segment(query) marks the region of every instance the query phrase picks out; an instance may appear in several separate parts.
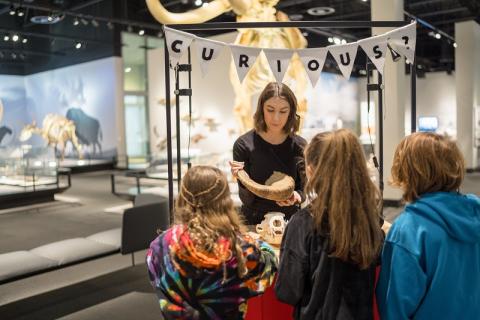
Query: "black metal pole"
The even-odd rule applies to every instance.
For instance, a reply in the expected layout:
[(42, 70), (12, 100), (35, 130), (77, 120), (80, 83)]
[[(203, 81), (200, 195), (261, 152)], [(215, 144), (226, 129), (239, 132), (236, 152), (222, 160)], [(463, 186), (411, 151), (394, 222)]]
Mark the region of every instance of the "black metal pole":
[(171, 129), (170, 90), (170, 70), (169, 55), (168, 51), (166, 37), (164, 43), (165, 67), (165, 87), (166, 91), (165, 95), (166, 99), (166, 118), (167, 140), (167, 163), (168, 183), (169, 199), (169, 203), (170, 221), (173, 221), (172, 212), (173, 214), (173, 205), (174, 201), (173, 192), (173, 175), (172, 152)]
[(411, 23), (407, 21), (289, 21), (287, 22), (218, 22), (194, 24), (178, 24), (166, 25), (170, 28), (180, 30), (216, 30), (250, 28), (361, 28), (384, 27), (401, 27)]
[(175, 71), (176, 76), (175, 83), (176, 110), (176, 146), (177, 152), (176, 156), (177, 172), (177, 191), (181, 190), (180, 189), (181, 166), (181, 148), (180, 125), (180, 100), (179, 102), (180, 97), (179, 90), (180, 74), (177, 65), (177, 67)]
[(379, 181), (381, 194), (383, 199), (384, 184), (383, 175), (384, 166), (383, 155), (383, 81), (381, 73), (377, 71), (378, 75), (378, 104), (379, 126), (378, 132), (379, 156)]
[(417, 132), (416, 131), (416, 80), (416, 65), (415, 58), (414, 60), (411, 64), (410, 70), (411, 82), (411, 133)]
[[(189, 126), (191, 126), (191, 124), (192, 118), (191, 120), (192, 114), (192, 97), (191, 93), (188, 97), (189, 101)], [(191, 74), (192, 70), (190, 69), (188, 73), (188, 82), (189, 88), (191, 91), (192, 87), (192, 81)], [(191, 50), (189, 46), (188, 51), (188, 63), (191, 67)], [(189, 170), (191, 166), (190, 151), (191, 150), (188, 150), (189, 153), (188, 158), (188, 162), (187, 164)], [(178, 182), (180, 185), (181, 179), (179, 176)], [(190, 135), (189, 138), (189, 148), (190, 146)], [(192, 128), (189, 128), (189, 134), (191, 129)]]

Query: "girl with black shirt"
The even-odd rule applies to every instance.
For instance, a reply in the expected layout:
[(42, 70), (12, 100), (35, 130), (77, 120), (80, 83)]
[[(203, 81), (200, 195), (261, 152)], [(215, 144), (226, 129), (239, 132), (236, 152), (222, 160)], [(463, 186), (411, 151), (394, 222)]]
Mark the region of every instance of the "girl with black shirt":
[(233, 145), (233, 160), (230, 164), (232, 169), (232, 173), (235, 177), (238, 171), (242, 169), (246, 171), (252, 180), (263, 185), (275, 170), (290, 176), (295, 180), (295, 190), (287, 200), (278, 202), (260, 198), (252, 193), (239, 182), (239, 195), (242, 202), (241, 210), (248, 224), (253, 225), (260, 223), (267, 212), (283, 212), (287, 219), (297, 211), (304, 199), (303, 190), (305, 175), (305, 170), (303, 151), (306, 141), (301, 137), (295, 134), (298, 130), (300, 120), (297, 114), (297, 102), (294, 94), (287, 85), (275, 82), (267, 85), (259, 97), (256, 111), (254, 115), (254, 129), (239, 137)]
[(314, 320), (327, 319), (373, 319), (373, 304), (376, 262), (382, 245), (383, 235), (380, 224), (380, 195), (378, 189), (370, 179), (366, 165), (364, 154), (356, 136), (348, 130), (343, 129), (335, 131), (317, 134), (307, 146), (305, 152), (307, 181), (305, 191), (310, 204), (295, 214), (287, 225), (281, 246), (279, 272), (275, 287), (277, 299), (294, 306), (294, 318)]

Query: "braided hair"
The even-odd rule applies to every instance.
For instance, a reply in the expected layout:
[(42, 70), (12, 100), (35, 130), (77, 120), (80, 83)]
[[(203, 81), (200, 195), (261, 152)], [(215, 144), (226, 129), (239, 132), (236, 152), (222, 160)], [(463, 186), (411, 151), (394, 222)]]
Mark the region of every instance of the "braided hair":
[[(238, 274), (241, 278), (246, 275), (247, 271), (238, 235), (245, 232), (245, 227), (235, 209), (231, 198), (227, 180), (224, 174), (217, 168), (209, 166), (194, 166), (188, 170), (183, 178), (180, 193), (176, 201), (175, 212), (175, 224), (183, 224), (187, 227), (189, 234), (197, 249), (213, 253), (219, 252), (218, 243), (219, 238), (223, 237), (229, 240), (231, 245), (230, 251), (235, 255), (238, 265)], [(224, 268), (224, 277), (226, 276), (226, 272)]]

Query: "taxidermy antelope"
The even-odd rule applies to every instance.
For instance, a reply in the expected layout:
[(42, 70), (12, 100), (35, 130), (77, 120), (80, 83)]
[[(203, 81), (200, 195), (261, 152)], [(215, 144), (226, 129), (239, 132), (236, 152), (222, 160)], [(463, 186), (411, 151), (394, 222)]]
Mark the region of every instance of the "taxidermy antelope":
[(61, 151), (61, 160), (64, 160), (65, 147), (67, 142), (70, 141), (78, 152), (80, 158), (82, 158), (81, 150), (81, 146), (79, 145), (77, 137), (75, 133), (75, 126), (74, 122), (60, 115), (54, 114), (47, 114), (44, 119), (42, 124), (42, 128), (37, 127), (35, 121), (31, 124), (26, 125), (22, 130), (20, 136), (20, 141), (27, 141), (33, 134), (37, 134), (41, 135), (43, 139), (47, 141), (48, 146), (53, 146), (55, 149), (55, 154), (59, 146)]
[[(163, 24), (176, 24), (203, 23), (232, 10), (236, 13), (238, 22), (259, 22), (288, 21), (288, 15), (273, 8), (280, 0), (213, 0), (205, 6), (183, 13), (172, 13), (166, 10), (159, 0), (146, 0), (149, 10), (156, 20)], [(234, 88), (235, 98), (234, 113), (240, 125), (240, 129), (242, 133), (247, 131), (253, 127), (252, 106), (252, 97), (263, 89), (268, 82), (275, 81), (265, 56), (261, 55), (242, 83), (239, 82), (233, 61), (230, 68), (230, 80)], [(235, 44), (254, 47), (300, 49), (307, 47), (307, 42), (298, 28), (259, 28), (257, 29), (240, 29)], [(307, 78), (301, 62), (297, 54), (294, 54), (284, 82), (290, 86), (295, 93), (298, 100), (297, 112), (303, 121), (307, 109), (307, 104), (305, 95), (307, 83)]]

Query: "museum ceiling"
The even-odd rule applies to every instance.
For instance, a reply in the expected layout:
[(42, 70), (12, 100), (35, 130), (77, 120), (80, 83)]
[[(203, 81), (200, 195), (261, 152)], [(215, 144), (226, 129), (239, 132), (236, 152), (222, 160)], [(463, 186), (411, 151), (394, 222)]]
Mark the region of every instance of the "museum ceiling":
[[(0, 74), (15, 74), (24, 75), (101, 58), (121, 54), (121, 31), (138, 32), (143, 29), (148, 36), (161, 37), (160, 26), (149, 14), (144, 0), (32, 0), (13, 1), (0, 0)], [(454, 69), (454, 26), (455, 22), (473, 19), (480, 23), (480, 0), (405, 0), (405, 19), (417, 18), (424, 22), (423, 27), (419, 29), (417, 44), (417, 57), (420, 75), (426, 71), (450, 71)], [(371, 18), (369, 0), (281, 0), (275, 7), (287, 14), (291, 20), (302, 20), (335, 21), (348, 20), (367, 21)], [(302, 29), (310, 47), (328, 46), (334, 37), (350, 42), (370, 36), (370, 29), (340, 29), (336, 30)], [(166, 8), (172, 12), (184, 12), (202, 5), (207, 0), (161, 0)], [(227, 13), (218, 17), (213, 21), (235, 21), (234, 13)], [(357, 72), (362, 68), (360, 60)], [(199, 35), (208, 36), (211, 32)]]

